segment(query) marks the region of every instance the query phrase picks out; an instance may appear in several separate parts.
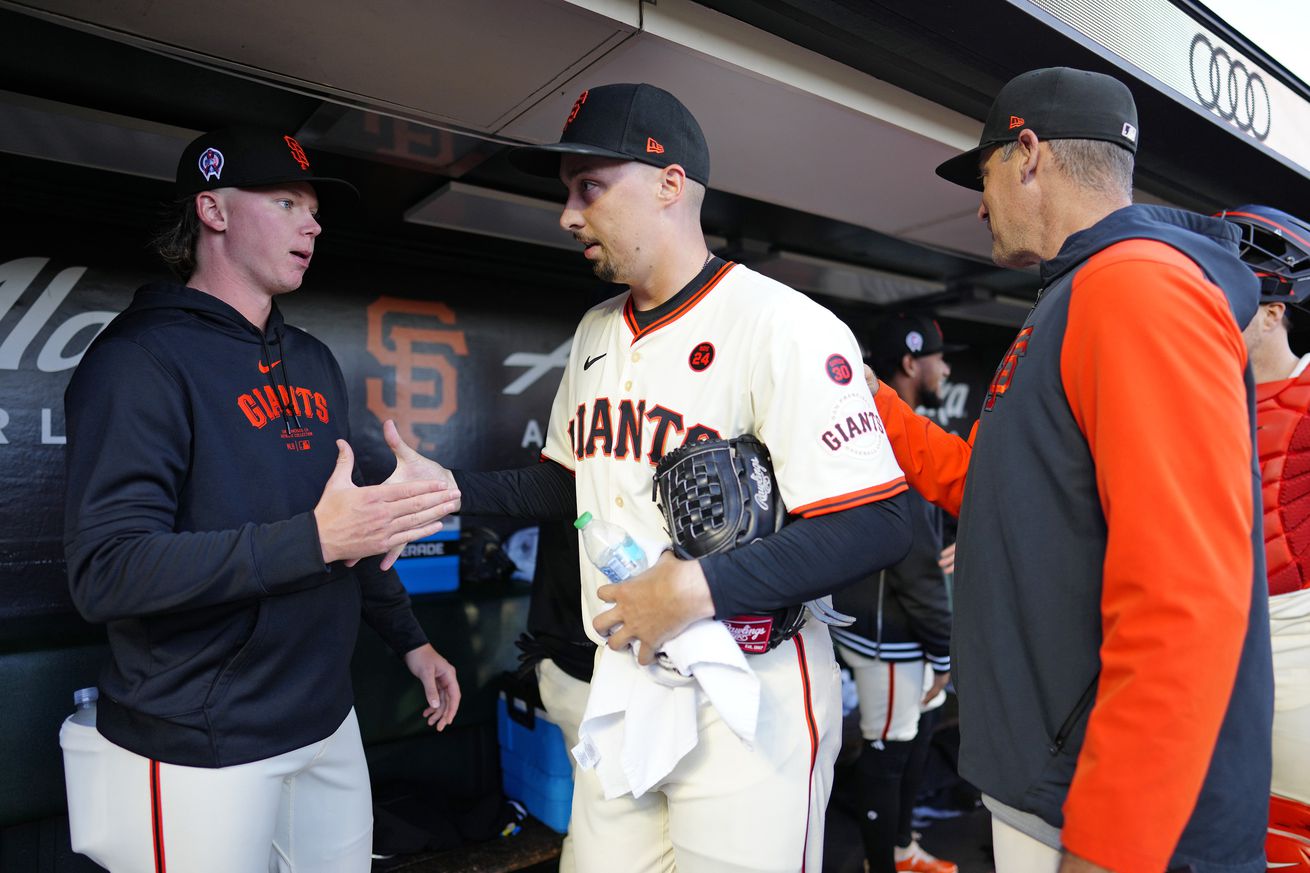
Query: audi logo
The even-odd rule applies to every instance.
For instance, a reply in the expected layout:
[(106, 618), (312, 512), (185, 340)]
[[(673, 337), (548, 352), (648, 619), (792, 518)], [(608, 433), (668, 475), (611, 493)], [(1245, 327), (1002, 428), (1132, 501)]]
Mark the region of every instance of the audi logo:
[(1204, 33), (1197, 33), (1192, 39), (1189, 55), (1191, 79), (1196, 96), (1201, 105), (1260, 141), (1264, 141), (1269, 135), (1271, 124), (1271, 105), (1268, 90), (1261, 76), (1240, 59), (1232, 57), (1226, 48), (1214, 45)]

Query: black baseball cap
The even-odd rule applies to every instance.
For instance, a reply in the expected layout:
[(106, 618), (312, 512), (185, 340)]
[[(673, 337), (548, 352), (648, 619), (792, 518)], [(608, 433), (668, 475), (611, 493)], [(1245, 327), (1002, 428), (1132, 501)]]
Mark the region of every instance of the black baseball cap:
[(962, 345), (945, 343), (941, 329), (935, 320), (927, 316), (911, 314), (899, 314), (882, 321), (872, 333), (865, 359), (871, 362), (899, 361), (903, 355), (908, 353), (917, 358), (939, 353), (950, 353), (960, 351), (968, 347)]
[(194, 140), (184, 149), (177, 168), (175, 192), (179, 199), (204, 191), (222, 188), (252, 188), (291, 182), (330, 183), (344, 187), (357, 196), (357, 190), (346, 180), (317, 175), (312, 171), (308, 156), (294, 137), (271, 130), (245, 126), (225, 128), (204, 134)]
[(1132, 93), (1122, 82), (1107, 75), (1064, 67), (1055, 67), (1030, 71), (1013, 78), (1000, 91), (990, 109), (977, 147), (942, 163), (936, 169), (937, 176), (959, 185), (979, 191), (983, 188), (979, 173), (979, 157), (984, 150), (992, 146), (1017, 140), (1021, 130), (1030, 129), (1042, 140), (1069, 139), (1097, 140), (1115, 143), (1135, 154), (1138, 146), (1138, 118)]
[(675, 164), (682, 166), (689, 178), (708, 186), (710, 163), (708, 147), (699, 124), (687, 108), (672, 94), (652, 84), (610, 84), (587, 89), (578, 97), (565, 121), (559, 143), (519, 147), (510, 152), (509, 159), (518, 169), (533, 175), (558, 178), (561, 155), (577, 154), (636, 161), (663, 168)]

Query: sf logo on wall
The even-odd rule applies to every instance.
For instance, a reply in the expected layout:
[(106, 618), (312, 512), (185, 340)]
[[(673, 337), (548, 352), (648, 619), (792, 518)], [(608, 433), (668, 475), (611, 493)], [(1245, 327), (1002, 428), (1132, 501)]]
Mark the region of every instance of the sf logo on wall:
[[(390, 418), (395, 420), (400, 434), (407, 443), (421, 450), (423, 441), (416, 430), (416, 425), (438, 425), (446, 423), (458, 410), (457, 369), (451, 356), (466, 356), (468, 352), (464, 332), (450, 328), (456, 321), (454, 311), (442, 303), (382, 296), (368, 307), (368, 351), (379, 363), (393, 371), (388, 378), (366, 378), (367, 409), (381, 421)], [(430, 439), (426, 448), (433, 449)]]

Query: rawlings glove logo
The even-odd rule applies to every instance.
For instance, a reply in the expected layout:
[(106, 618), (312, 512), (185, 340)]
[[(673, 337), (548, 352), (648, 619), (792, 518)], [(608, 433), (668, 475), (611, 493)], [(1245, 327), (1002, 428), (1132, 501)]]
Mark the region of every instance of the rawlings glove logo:
[(771, 477), (758, 457), (751, 457), (751, 468), (750, 479), (755, 482), (757, 490), (753, 496), (754, 502), (764, 511), (769, 511), (770, 498), (772, 491)]

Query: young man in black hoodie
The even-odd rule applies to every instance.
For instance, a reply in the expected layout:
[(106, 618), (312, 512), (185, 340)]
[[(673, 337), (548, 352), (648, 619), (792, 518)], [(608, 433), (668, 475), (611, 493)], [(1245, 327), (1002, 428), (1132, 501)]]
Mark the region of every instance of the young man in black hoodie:
[(329, 349), (283, 320), (274, 298), (299, 288), (318, 238), (316, 181), (304, 152), (292, 136), (235, 128), (201, 136), (184, 150), (177, 173), (178, 224), (161, 251), (189, 282), (146, 285), (90, 347), (67, 389), (67, 484), (65, 551), (74, 603), (86, 619), (107, 624), (111, 656), (99, 682), (98, 724), (77, 741), (94, 752), (100, 827), (73, 834), (73, 846), (113, 871), (369, 870), (372, 800), (348, 671), (361, 612), (425, 686), (427, 722), (442, 730), (455, 715), (460, 696), (453, 669), (428, 643), (396, 575), (370, 557), (434, 532), (456, 496), (437, 482), (355, 487), (345, 382)]

